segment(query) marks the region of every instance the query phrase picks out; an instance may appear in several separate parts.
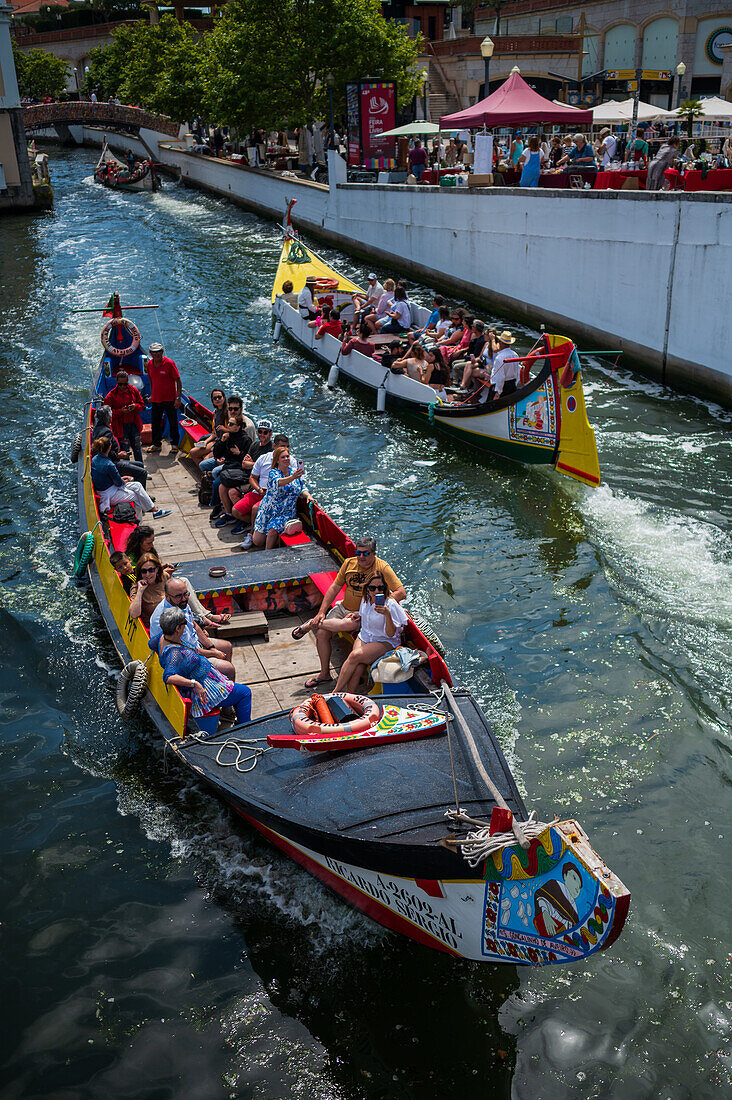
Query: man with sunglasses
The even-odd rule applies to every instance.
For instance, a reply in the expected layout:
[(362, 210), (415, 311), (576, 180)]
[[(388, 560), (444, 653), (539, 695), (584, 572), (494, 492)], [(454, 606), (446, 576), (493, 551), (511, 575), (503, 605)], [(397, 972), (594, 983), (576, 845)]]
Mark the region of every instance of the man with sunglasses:
[[(331, 681), (330, 666), (333, 634), (338, 633), (357, 633), (361, 624), (359, 612), (364, 587), (376, 573), (380, 573), (389, 589), (388, 595), (400, 603), (406, 598), (406, 590), (388, 563), (376, 557), (376, 541), (371, 537), (362, 537), (355, 543), (355, 556), (345, 559), (335, 579), (324, 594), (319, 611), (309, 622), (293, 630), (292, 634), (297, 640), (310, 630), (316, 630), (316, 646), (321, 664), (320, 672), (306, 680), (306, 688), (313, 688)], [(332, 601), (344, 587), (343, 599), (331, 606)]]
[(235, 679), (235, 669), (231, 662), (232, 644), (228, 640), (222, 639), (212, 640), (203, 628), (197, 623), (189, 606), (189, 595), (187, 585), (183, 579), (172, 577), (165, 582), (165, 597), (152, 612), (150, 619), (150, 638), (160, 633), (160, 617), (163, 611), (169, 608), (178, 607), (186, 616), (186, 626), (181, 639), (182, 643), (209, 659), (219, 672), (231, 679)]

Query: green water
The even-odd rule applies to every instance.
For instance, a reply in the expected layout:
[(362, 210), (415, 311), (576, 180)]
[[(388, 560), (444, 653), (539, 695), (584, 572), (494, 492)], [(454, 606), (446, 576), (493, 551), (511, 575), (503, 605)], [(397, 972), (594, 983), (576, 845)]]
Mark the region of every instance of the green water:
[[(729, 814), (732, 685), (731, 414), (590, 359), (585, 380), (605, 484), (595, 492), (544, 471), (467, 458), (348, 392), (328, 392), (323, 373), (292, 346), (270, 342), (269, 295), (280, 243), (276, 226), (171, 184), (156, 196), (111, 194), (90, 182), (94, 151), (53, 152), (55, 209), (39, 218), (5, 218), (0, 229), (0, 397), (4, 414), (0, 483), (2, 903), (3, 1097), (365, 1097), (716, 1097), (730, 1087)], [(578, 818), (601, 854), (633, 892), (628, 925), (615, 947), (585, 964), (531, 972), (454, 962), (389, 935), (346, 906), (243, 827), (210, 795), (165, 759), (147, 722), (123, 727), (113, 707), (115, 658), (95, 604), (67, 575), (77, 536), (72, 471), (67, 459), (99, 350), (99, 322), (69, 310), (106, 301), (113, 288), (127, 301), (159, 302), (160, 334), (192, 391), (202, 397), (216, 383), (245, 394), (249, 408), (288, 430), (318, 498), (350, 534), (370, 530), (408, 588), (411, 608), (428, 613), (448, 648), (452, 668), (472, 688), (492, 718), (530, 809)], [(364, 268), (332, 251), (337, 267), (362, 280)], [(142, 337), (158, 336), (157, 323), (147, 314)], [(535, 334), (519, 328), (525, 348)]]

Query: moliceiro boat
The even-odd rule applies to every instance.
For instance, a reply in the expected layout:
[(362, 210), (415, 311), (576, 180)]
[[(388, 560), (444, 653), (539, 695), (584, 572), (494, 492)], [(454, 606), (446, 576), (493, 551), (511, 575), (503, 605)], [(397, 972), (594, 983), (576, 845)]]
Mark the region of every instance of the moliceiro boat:
[[(271, 295), (276, 337), (282, 328), (295, 342), (330, 367), (329, 385), (335, 385), (340, 376), (375, 393), (378, 411), (388, 406), (412, 416), (457, 442), (524, 463), (548, 465), (567, 476), (594, 487), (600, 485), (600, 471), (594, 432), (587, 417), (579, 357), (571, 340), (562, 336), (544, 335), (536, 349), (523, 358), (522, 385), (510, 395), (484, 404), (443, 402), (432, 388), (402, 373), (395, 373), (377, 359), (355, 350), (343, 356), (341, 340), (327, 333), (317, 340), (306, 319), (282, 297), (283, 282), (290, 281), (296, 294), (304, 287), (307, 277), (315, 276), (320, 293), (315, 298), (339, 309), (343, 321), (353, 322), (353, 293), (365, 293), (303, 244), (289, 224), (285, 224), (283, 245)], [(425, 326), (430, 311), (418, 307), (413, 318), (415, 327)]]
[[(354, 542), (312, 497), (301, 497), (297, 508), (303, 530), (282, 535), (282, 545), (249, 553), (238, 552), (228, 528), (216, 528), (196, 509), (196, 471), (185, 455), (212, 427), (212, 412), (184, 390), (179, 418), (181, 450), (173, 453), (164, 439), (161, 452), (147, 456), (148, 490), (172, 514), (154, 520), (156, 553), (174, 563), (209, 612), (230, 612), (232, 621), (217, 629), (232, 642), (236, 680), (251, 686), (252, 720), (232, 727), (215, 711), (194, 719), (190, 701), (166, 680), (141, 619), (130, 617), (130, 599), (109, 555), (125, 546), (132, 527), (102, 512), (91, 478), (89, 440), (98, 410), (122, 366), (142, 396), (151, 392), (138, 328), (124, 318), (115, 295), (111, 319), (103, 327), (105, 349), (71, 456), (76, 465), (81, 536), (74, 571), (88, 577), (122, 668), (116, 702), (125, 718), (141, 704), (175, 757), (267, 839), (346, 900), (392, 931), (456, 958), (524, 965), (573, 962), (608, 948), (622, 931), (629, 905), (629, 891), (599, 857), (575, 820), (541, 822), (528, 813), (497, 740), (468, 683), (455, 685), (434, 632), (410, 615), (402, 639), (409, 660), (382, 662), (373, 668), (363, 695), (311, 695), (303, 679), (320, 668), (312, 634), (294, 641), (333, 581), (342, 562), (355, 554)], [(336, 668), (348, 653), (351, 637), (339, 637), (333, 656)]]
[(155, 191), (159, 189), (160, 182), (151, 159), (138, 163), (135, 169), (131, 171), (127, 164), (114, 155), (109, 146), (105, 143), (99, 160), (94, 171), (94, 179), (108, 188), (129, 191)]

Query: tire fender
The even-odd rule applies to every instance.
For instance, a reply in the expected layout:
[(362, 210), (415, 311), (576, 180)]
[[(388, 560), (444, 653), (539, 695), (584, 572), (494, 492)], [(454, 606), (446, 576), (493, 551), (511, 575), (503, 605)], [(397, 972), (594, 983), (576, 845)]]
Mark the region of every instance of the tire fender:
[(76, 435), (71, 448), (70, 457), (71, 464), (76, 464), (81, 453), (83, 445), (83, 440), (81, 430)]
[(116, 703), (119, 714), (125, 720), (130, 719), (138, 711), (147, 688), (148, 674), (146, 664), (138, 660), (133, 660), (123, 667), (118, 680), (116, 691)]
[(74, 559), (73, 570), (74, 574), (77, 578), (81, 577), (93, 555), (95, 542), (93, 533), (87, 530), (80, 538), (76, 550)]

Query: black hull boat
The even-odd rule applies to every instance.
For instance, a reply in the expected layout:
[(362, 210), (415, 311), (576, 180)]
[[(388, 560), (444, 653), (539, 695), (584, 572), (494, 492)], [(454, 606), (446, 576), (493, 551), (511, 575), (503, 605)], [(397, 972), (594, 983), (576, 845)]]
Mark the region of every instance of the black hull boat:
[[(312, 639), (292, 641), (291, 627), (308, 620), (345, 557), (353, 555), (353, 543), (313, 499), (299, 505), (302, 533), (284, 537), (285, 546), (251, 553), (232, 553), (232, 537), (189, 507), (196, 485), (191, 465), (166, 447), (149, 461), (152, 486), (174, 511), (171, 520), (155, 521), (157, 551), (176, 561), (206, 607), (231, 610), (236, 678), (253, 688), (253, 717), (249, 723), (208, 733), (190, 715), (190, 703), (166, 683), (142, 622), (129, 618), (129, 599), (110, 561), (110, 551), (123, 548), (130, 529), (101, 514), (90, 476), (89, 437), (96, 410), (123, 363), (142, 393), (150, 388), (140, 350), (128, 356), (105, 353), (87, 406), (81, 439), (71, 454), (78, 466), (78, 507), (82, 533), (75, 564), (78, 575), (86, 571), (124, 669), (118, 701), (128, 712), (137, 697), (176, 757), (274, 845), (379, 923), (424, 945), (463, 959), (531, 965), (574, 961), (608, 948), (621, 932), (629, 907), (629, 892), (592, 849), (588, 837), (574, 820), (542, 823), (528, 814), (495, 736), (469, 688), (455, 686), (433, 634), (410, 618), (403, 641), (420, 654), (420, 663), (401, 683), (373, 682), (366, 700), (379, 719), (366, 733), (343, 731), (317, 737), (302, 734), (289, 710), (310, 698), (302, 679), (317, 667)], [(211, 413), (187, 394), (179, 417), (185, 455), (210, 428)]]

